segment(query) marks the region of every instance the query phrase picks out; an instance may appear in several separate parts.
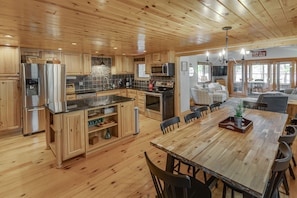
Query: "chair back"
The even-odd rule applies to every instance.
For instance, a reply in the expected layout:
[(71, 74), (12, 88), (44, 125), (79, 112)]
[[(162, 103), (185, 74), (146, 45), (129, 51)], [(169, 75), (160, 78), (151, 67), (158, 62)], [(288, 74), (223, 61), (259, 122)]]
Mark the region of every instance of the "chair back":
[(190, 122), (199, 118), (200, 118), (201, 115), (199, 110), (198, 110), (196, 111), (195, 111), (184, 116), (184, 119), (185, 123), (190, 123)]
[(212, 112), (216, 110), (219, 110), (220, 106), (221, 103), (219, 102), (215, 103), (214, 103), (210, 105), (210, 111)]
[(162, 121), (160, 124), (161, 132), (162, 130), (163, 134), (168, 133), (171, 131), (175, 130), (174, 129), (179, 127), (180, 119), (177, 115), (176, 117), (173, 117), (169, 119)]
[(286, 130), (287, 134), (285, 135), (280, 136), (278, 141), (281, 142), (285, 142), (289, 145), (292, 145), (296, 137), (297, 133), (297, 132), (296, 128), (292, 125), (288, 125), (285, 130)]
[(157, 193), (157, 198), (187, 198), (188, 196), (188, 189), (191, 188), (191, 181), (189, 176), (185, 175), (176, 175), (172, 173), (163, 170), (156, 166), (149, 158), (146, 152), (144, 152), (145, 158), (146, 158), (146, 162), (149, 168), (152, 179)]
[(243, 107), (246, 108), (253, 109), (266, 110), (267, 106), (268, 106), (267, 103), (260, 102), (244, 101), (243, 102)]
[(265, 198), (274, 198), (279, 197), (279, 192), (278, 190), (284, 178), (285, 171), (289, 168), (290, 161), (292, 158), (292, 152), (288, 144), (284, 142), (280, 142), (279, 146), (279, 150), (280, 154), (277, 159), (276, 158), (272, 167), (272, 173), (270, 178), (268, 182), (268, 185), (265, 192), (264, 197)]
[(265, 95), (262, 100), (261, 102), (263, 103), (267, 103), (267, 107), (266, 110), (269, 111), (282, 113), (286, 113), (287, 109), (288, 101), (288, 96), (284, 96), (270, 95), (271, 96)]
[(203, 106), (196, 109), (199, 110), (201, 115), (201, 117), (206, 116), (208, 113), (208, 106)]

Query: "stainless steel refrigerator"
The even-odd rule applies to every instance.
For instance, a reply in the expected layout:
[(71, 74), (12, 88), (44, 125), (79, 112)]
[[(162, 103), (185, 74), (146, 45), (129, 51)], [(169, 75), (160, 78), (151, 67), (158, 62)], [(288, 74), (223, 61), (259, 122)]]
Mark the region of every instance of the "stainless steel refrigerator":
[(65, 69), (65, 65), (55, 64), (21, 64), (22, 72), (22, 76), (23, 94), (22, 92), (23, 100), (23, 134), (26, 135), (45, 130), (46, 123), (45, 116), (45, 105), (50, 103), (57, 104), (61, 101), (63, 102), (66, 101), (66, 84)]

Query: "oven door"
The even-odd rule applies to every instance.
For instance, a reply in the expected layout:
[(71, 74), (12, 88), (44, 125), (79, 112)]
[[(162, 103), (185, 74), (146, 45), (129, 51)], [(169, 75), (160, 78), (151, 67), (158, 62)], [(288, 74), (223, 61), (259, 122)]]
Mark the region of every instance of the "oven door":
[(161, 93), (145, 92), (145, 112), (146, 116), (151, 117), (149, 118), (155, 119), (161, 121), (162, 121), (162, 114), (163, 106), (162, 95)]

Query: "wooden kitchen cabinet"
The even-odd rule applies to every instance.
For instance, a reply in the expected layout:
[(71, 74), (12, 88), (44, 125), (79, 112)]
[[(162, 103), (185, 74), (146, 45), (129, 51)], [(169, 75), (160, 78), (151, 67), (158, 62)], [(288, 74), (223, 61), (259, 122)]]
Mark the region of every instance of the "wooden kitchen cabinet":
[(129, 98), (133, 98), (134, 100), (134, 105), (137, 106), (137, 90), (133, 89), (127, 89), (127, 97)]
[(174, 58), (175, 54), (174, 51), (162, 51), (164, 52), (153, 53), (152, 56), (152, 63), (155, 64), (160, 64), (170, 62), (170, 63), (174, 63)]
[(134, 62), (133, 57), (121, 56), (114, 56), (112, 62), (111, 73), (114, 74), (133, 74), (134, 72)]
[(66, 65), (66, 75), (84, 75), (84, 70), (82, 62), (82, 55), (79, 53), (63, 53), (62, 57), (62, 61), (61, 62)]
[(91, 73), (91, 54), (83, 54), (83, 74), (86, 75), (90, 75)]
[(0, 46), (0, 76), (17, 76), (19, 75), (20, 61), (20, 55), (19, 48), (15, 47)]
[(62, 62), (62, 52), (60, 51), (42, 51), (41, 55), (42, 55), (41, 59), (45, 61), (48, 61), (59, 60), (62, 64), (61, 60)]
[(127, 97), (127, 92), (126, 88), (122, 89), (119, 89), (120, 93), (119, 94), (120, 96)]
[(127, 101), (129, 102), (124, 102), (120, 104), (120, 122), (121, 136), (123, 137), (127, 136), (132, 135), (135, 133), (135, 124), (134, 107), (134, 101)]
[(85, 153), (85, 144), (84, 123), (84, 111), (82, 110), (68, 113), (63, 114), (63, 160), (66, 160), (79, 155)]
[(137, 90), (137, 105), (139, 109), (139, 113), (144, 114), (145, 112), (145, 93), (146, 92), (142, 91)]
[(3, 133), (7, 132), (7, 130), (21, 129), (21, 106), (20, 95), (21, 93), (19, 85), (19, 80), (17, 79), (1, 79), (0, 77), (0, 110), (1, 108), (0, 115), (0, 132)]

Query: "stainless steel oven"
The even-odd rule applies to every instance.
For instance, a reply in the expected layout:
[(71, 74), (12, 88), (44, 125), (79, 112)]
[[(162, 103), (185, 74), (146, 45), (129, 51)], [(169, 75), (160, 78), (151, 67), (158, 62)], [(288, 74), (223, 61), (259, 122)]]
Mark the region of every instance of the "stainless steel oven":
[[(154, 119), (161, 120), (165, 120), (174, 117), (174, 93), (173, 84), (168, 85), (160, 82), (156, 82), (157, 85), (162, 86), (170, 86), (169, 88), (167, 87), (158, 87), (154, 90), (150, 92), (145, 92), (145, 107), (146, 115)], [(153, 114), (150, 113), (152, 112)]]
[(147, 92), (145, 94), (145, 107), (147, 111), (153, 111), (153, 112), (162, 114), (162, 110), (163, 108), (162, 104), (163, 104), (162, 98), (162, 94), (161, 93)]

